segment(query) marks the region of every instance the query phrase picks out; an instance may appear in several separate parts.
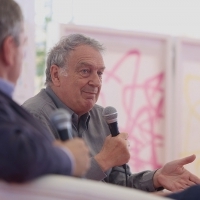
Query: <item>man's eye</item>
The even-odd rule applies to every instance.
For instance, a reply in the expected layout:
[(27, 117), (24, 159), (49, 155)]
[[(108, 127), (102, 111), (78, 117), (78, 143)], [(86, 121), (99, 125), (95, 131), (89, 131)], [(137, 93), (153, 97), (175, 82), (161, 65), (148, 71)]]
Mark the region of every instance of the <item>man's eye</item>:
[(99, 71), (98, 73), (99, 77), (102, 77), (103, 73), (104, 72)]
[(89, 76), (91, 71), (88, 69), (83, 69), (80, 71), (81, 75), (87, 77), (85, 76)]
[(88, 69), (84, 69), (80, 71), (85, 74), (89, 73), (89, 70)]

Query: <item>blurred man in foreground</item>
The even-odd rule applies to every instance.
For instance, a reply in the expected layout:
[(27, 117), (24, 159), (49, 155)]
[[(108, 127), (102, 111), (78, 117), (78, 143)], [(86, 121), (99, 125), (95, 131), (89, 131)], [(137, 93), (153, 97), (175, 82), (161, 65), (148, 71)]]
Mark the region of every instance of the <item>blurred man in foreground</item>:
[(66, 175), (83, 176), (90, 165), (89, 158), (89, 151), (82, 139), (77, 138), (66, 142), (56, 141), (39, 122), (35, 119), (21, 107), (12, 100), (12, 94), (14, 90), (14, 87), (20, 74), (24, 52), (24, 46), (26, 41), (26, 37), (24, 31), (24, 27), (23, 16), (20, 8), (16, 2), (12, 0), (0, 0), (0, 179), (1, 179), (11, 182), (21, 182), (29, 180), (45, 174), (59, 174)]

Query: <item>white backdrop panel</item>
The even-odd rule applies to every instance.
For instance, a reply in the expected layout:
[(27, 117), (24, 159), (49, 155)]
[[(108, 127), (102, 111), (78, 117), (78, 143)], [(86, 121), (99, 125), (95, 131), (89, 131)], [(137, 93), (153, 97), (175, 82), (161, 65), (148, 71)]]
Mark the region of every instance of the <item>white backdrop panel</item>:
[(26, 100), (34, 95), (34, 91), (35, 87), (34, 88), (35, 70), (35, 37), (34, 32), (35, 28), (34, 17), (34, 0), (29, 0), (27, 4), (27, 0), (16, 0), (16, 1), (21, 7), (24, 15), (25, 21), (25, 27), (27, 38), (28, 38), (26, 47), (25, 56), (23, 63), (22, 70), (21, 74), (18, 80), (14, 95), (14, 99), (20, 104), (21, 104)]
[(192, 164), (187, 166), (192, 172), (200, 176), (200, 147), (199, 143), (200, 139), (200, 41), (182, 38), (177, 39), (176, 48), (176, 68), (175, 72), (176, 84), (176, 99), (175, 132), (176, 138), (173, 145), (177, 157), (181, 157), (189, 155), (193, 153), (197, 155), (196, 161)]

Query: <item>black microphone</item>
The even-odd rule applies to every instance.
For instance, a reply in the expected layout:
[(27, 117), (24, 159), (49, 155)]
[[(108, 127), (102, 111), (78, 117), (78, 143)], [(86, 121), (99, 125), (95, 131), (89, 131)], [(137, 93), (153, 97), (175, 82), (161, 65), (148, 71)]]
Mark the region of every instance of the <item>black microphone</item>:
[[(116, 109), (113, 107), (109, 106), (105, 108), (104, 107), (103, 113), (102, 113), (109, 127), (112, 137), (114, 137), (118, 135), (119, 133), (117, 118), (118, 114)], [(127, 186), (128, 186), (127, 171), (126, 164), (123, 164), (122, 167), (123, 167), (125, 171), (126, 185)]]
[(72, 136), (72, 131), (71, 118), (70, 114), (64, 109), (60, 108), (58, 109), (57, 109), (51, 114), (50, 119), (52, 123), (56, 128), (60, 137), (61, 140), (64, 141), (74, 138)]
[(103, 115), (109, 127), (112, 137), (114, 137), (118, 135), (119, 133), (117, 119), (118, 114), (116, 109), (113, 107), (109, 106), (105, 108), (104, 107), (103, 114)]

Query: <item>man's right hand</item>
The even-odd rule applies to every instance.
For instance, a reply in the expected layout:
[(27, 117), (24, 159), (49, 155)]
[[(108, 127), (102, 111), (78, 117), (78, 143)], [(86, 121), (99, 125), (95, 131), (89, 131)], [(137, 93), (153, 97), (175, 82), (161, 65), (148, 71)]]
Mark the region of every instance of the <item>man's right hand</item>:
[(103, 171), (106, 171), (111, 168), (115, 166), (120, 166), (127, 163), (128, 162), (130, 158), (130, 154), (128, 148), (128, 142), (127, 137), (128, 139), (128, 134), (126, 133), (121, 133), (115, 137), (111, 137), (111, 135), (107, 136), (103, 146), (100, 152), (94, 157), (97, 162)]
[(81, 177), (86, 173), (90, 166), (90, 163), (89, 150), (85, 143), (82, 139), (78, 138), (74, 138), (74, 139), (69, 140), (65, 142), (57, 140), (53, 143), (57, 146), (59, 146), (62, 148), (67, 148), (72, 154), (74, 158), (75, 162), (75, 167), (73, 171), (73, 176)]

